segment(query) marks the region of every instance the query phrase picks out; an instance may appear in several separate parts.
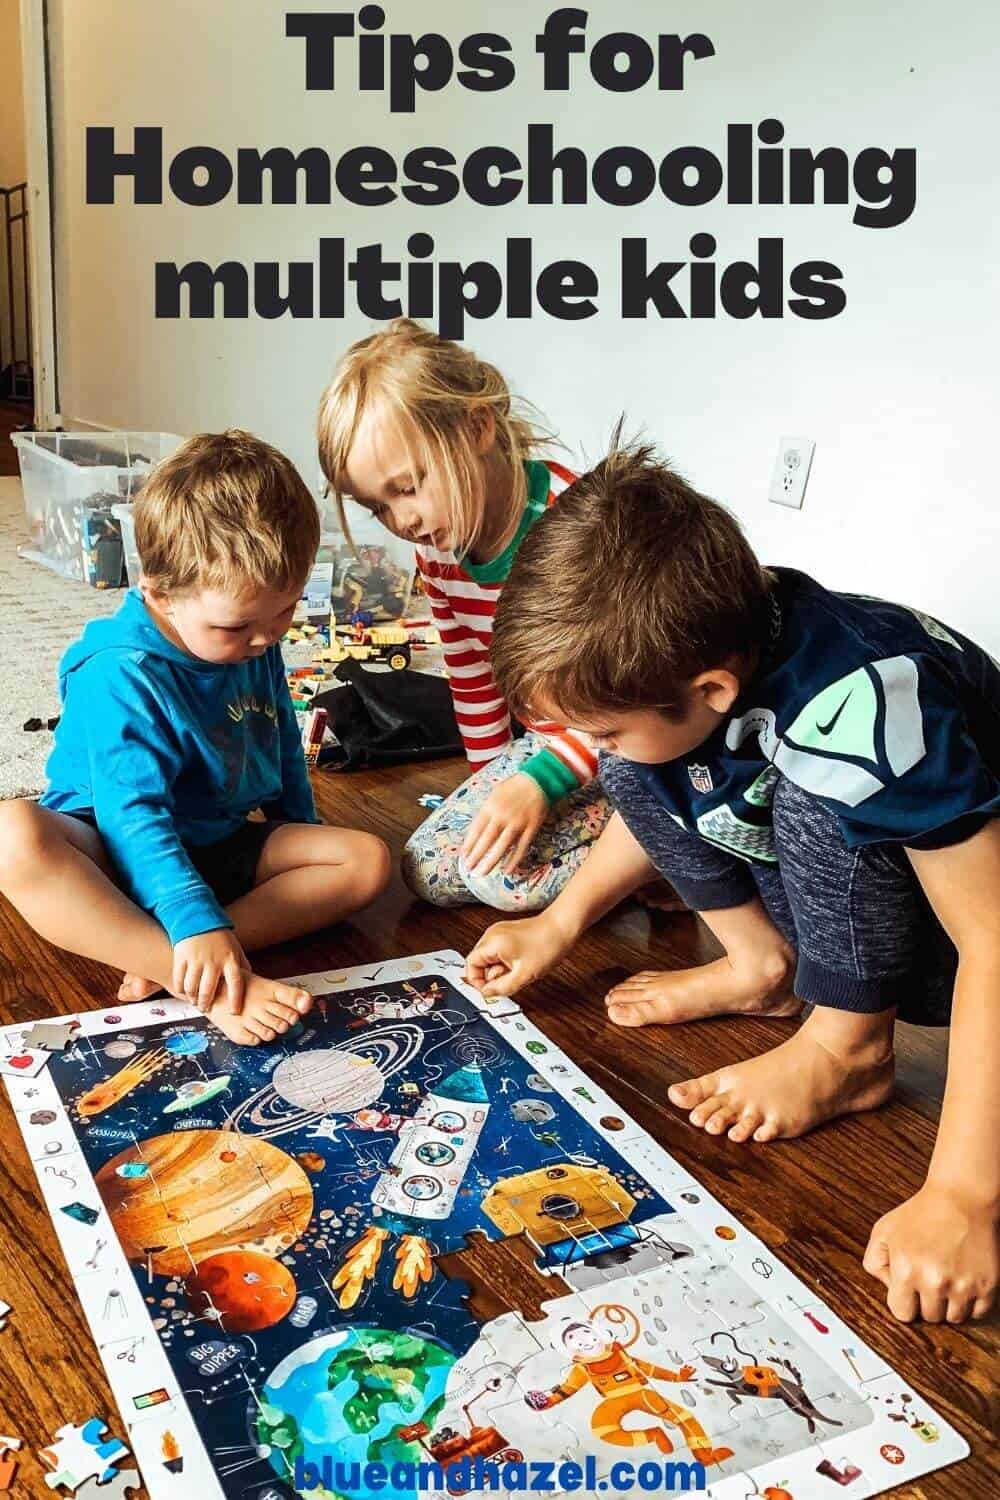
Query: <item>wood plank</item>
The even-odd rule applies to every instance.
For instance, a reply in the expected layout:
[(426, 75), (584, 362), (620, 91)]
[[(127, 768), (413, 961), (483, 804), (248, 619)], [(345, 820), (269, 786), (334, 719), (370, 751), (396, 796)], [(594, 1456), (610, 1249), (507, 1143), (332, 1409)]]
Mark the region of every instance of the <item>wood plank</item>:
[[(945, 1037), (900, 1027), (898, 1096), (884, 1111), (831, 1124), (802, 1141), (740, 1147), (693, 1130), (665, 1101), (669, 1083), (763, 1049), (791, 1033), (794, 1023), (729, 1019), (672, 1028), (621, 1030), (607, 1022), (601, 996), (614, 980), (638, 968), (691, 966), (717, 954), (711, 934), (689, 913), (650, 912), (629, 903), (597, 925), (566, 962), (522, 997), (525, 1011), (686, 1167), (969, 1438), (975, 1452), (969, 1462), (893, 1492), (914, 1500), (1000, 1495), (997, 1321), (963, 1328), (898, 1325), (885, 1310), (880, 1287), (861, 1271), (860, 1259), (873, 1220), (918, 1187), (929, 1157), (944, 1076)], [(15, 1309), (1, 1341), (0, 1431), (23, 1436), (28, 1449), (42, 1446), (62, 1423), (102, 1411), (119, 1427), (113, 1403), (5, 1096), (0, 1113), (0, 1293)], [(466, 952), (493, 916), (477, 905), (440, 912), (412, 899), (397, 875), (380, 903), (350, 922), (260, 956), (260, 971), (277, 976), (450, 947)], [(12, 910), (0, 901), (0, 1022), (7, 1024), (113, 1003), (119, 976), (100, 965), (59, 953), (30, 933)], [(373, 829), (398, 853), (423, 814), (420, 793), (449, 791), (464, 775), (464, 763), (452, 761), (346, 776), (319, 773), (315, 779), (319, 807), (329, 822)], [(499, 1308), (524, 1281), (519, 1252), (473, 1239), (469, 1250), (449, 1259), (449, 1274), (471, 1274), (479, 1281), (483, 1307)], [(30, 1455), (22, 1463), (21, 1493), (48, 1495)]]

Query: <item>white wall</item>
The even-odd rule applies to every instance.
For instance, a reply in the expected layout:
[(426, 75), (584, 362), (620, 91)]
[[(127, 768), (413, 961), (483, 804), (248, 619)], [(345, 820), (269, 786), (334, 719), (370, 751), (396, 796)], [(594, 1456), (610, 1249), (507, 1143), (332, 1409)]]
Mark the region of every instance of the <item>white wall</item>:
[[(693, 67), (684, 93), (607, 95), (575, 60), (579, 86), (569, 96), (541, 93), (532, 36), (551, 3), (422, 0), (418, 26), (458, 37), (477, 29), (502, 29), (515, 44), (519, 81), (496, 95), (473, 95), (455, 85), (420, 102), (415, 116), (389, 117), (383, 96), (350, 91), (305, 93), (302, 43), (284, 40), (284, 7), (269, 0), (175, 0), (159, 8), (122, 0), (51, 0), (62, 411), (75, 419), (183, 432), (240, 422), (285, 447), (313, 478), (312, 424), (318, 394), (343, 346), (369, 329), (357, 314), (342, 322), (157, 322), (152, 314), (154, 260), (311, 259), (321, 235), (344, 235), (352, 245), (379, 240), (400, 256), (409, 233), (426, 229), (449, 257), (499, 259), (507, 235), (533, 234), (538, 263), (570, 255), (590, 259), (602, 278), (602, 313), (575, 325), (546, 318), (472, 325), (468, 338), (547, 414), (571, 448), (596, 458), (619, 411), (654, 434), (697, 485), (732, 505), (767, 559), (808, 568), (831, 584), (918, 602), (1000, 650), (1000, 615), (993, 602), (1000, 540), (995, 472), (998, 221), (992, 185), (999, 121), (994, 67), (1000, 22), (985, 0), (945, 17), (935, 0), (913, 0), (901, 11), (848, 0), (833, 8), (771, 0), (746, 13), (724, 0), (669, 7), (650, 0), (591, 6), (591, 36), (613, 29), (707, 31), (719, 55)], [(430, 141), (464, 154), (474, 145), (501, 141), (521, 150), (528, 121), (555, 121), (560, 140), (589, 150), (631, 141), (658, 156), (680, 143), (722, 148), (726, 122), (782, 118), (788, 143), (918, 149), (918, 210), (901, 228), (877, 230), (851, 225), (852, 206), (674, 208), (659, 197), (642, 207), (446, 208), (258, 207), (87, 207), (83, 199), (84, 126), (165, 126), (168, 155), (197, 142), (234, 152), (237, 146), (382, 144), (396, 152)], [(622, 235), (645, 235), (660, 259), (685, 259), (688, 236), (701, 228), (717, 235), (720, 265), (753, 254), (758, 235), (784, 235), (788, 263), (820, 257), (843, 267), (850, 302), (834, 320), (620, 322), (616, 312), (617, 246)], [(818, 445), (803, 513), (768, 505), (765, 494), (780, 433), (808, 433)], [(399, 30), (416, 24), (412, 5), (385, 6)]]
[(19, 0), (0, 0), (0, 187), (10, 187), (25, 180), (26, 164), (20, 41)]

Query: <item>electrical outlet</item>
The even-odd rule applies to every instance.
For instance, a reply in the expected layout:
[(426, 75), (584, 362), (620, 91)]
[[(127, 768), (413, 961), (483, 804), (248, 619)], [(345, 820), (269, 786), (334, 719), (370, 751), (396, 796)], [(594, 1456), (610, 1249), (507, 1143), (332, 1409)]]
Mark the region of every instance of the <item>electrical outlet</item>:
[(815, 446), (813, 441), (805, 437), (782, 436), (780, 440), (778, 452), (771, 480), (769, 495), (770, 501), (791, 508), (801, 508), (803, 502)]

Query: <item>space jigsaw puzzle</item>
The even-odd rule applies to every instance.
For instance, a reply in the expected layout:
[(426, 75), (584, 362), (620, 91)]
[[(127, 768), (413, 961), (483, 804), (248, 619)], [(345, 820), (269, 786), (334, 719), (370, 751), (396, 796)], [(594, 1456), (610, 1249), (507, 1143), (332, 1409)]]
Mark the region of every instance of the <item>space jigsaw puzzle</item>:
[[(58, 1044), (22, 1027), (0, 1031), (1, 1071), (151, 1500), (290, 1500), (298, 1495), (374, 1500), (364, 1465), (480, 1459), (493, 1465), (588, 1458), (592, 1490), (604, 1490), (616, 1461), (672, 1458), (717, 1500), (832, 1498), (841, 1486), (861, 1500), (966, 1456), (966, 1442), (507, 999), (490, 1005), (462, 982), (462, 958), (449, 952), (304, 977), (314, 1010), (273, 1047), (237, 1048), (192, 1008), (170, 998), (80, 1015)], [(481, 1325), (470, 1310), (466, 1287), (437, 1263), (478, 1230), (494, 1240), (523, 1235), (554, 1292), (533, 1322), (515, 1308)]]

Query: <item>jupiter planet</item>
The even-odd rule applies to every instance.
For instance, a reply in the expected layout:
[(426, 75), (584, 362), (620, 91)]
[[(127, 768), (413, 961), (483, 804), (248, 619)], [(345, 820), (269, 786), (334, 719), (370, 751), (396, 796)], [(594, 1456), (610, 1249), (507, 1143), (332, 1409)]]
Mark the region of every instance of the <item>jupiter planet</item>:
[[(128, 1148), (104, 1164), (94, 1179), (130, 1263), (145, 1264), (160, 1275), (186, 1277), (194, 1264), (225, 1251), (256, 1251), (273, 1258), (286, 1250), (304, 1233), (313, 1213), (313, 1192), (305, 1171), (291, 1156), (269, 1143), (223, 1130), (197, 1129), (153, 1137)], [(119, 1170), (139, 1162), (147, 1166), (146, 1176), (136, 1178)]]

